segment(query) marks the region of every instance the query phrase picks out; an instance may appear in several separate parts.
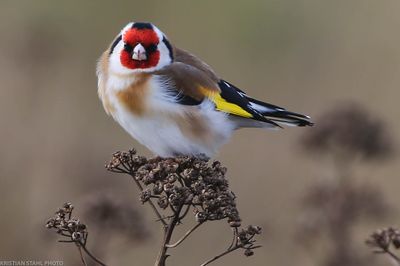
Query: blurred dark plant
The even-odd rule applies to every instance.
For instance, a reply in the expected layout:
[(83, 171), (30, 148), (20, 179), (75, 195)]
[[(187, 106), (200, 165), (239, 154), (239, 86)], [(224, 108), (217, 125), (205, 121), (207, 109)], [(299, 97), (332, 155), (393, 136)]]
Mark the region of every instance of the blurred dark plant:
[(311, 131), (300, 140), (305, 153), (313, 155), (323, 155), (332, 159), (334, 163), (332, 178), (328, 180), (321, 178), (318, 183), (309, 188), (301, 201), (302, 209), (302, 214), (297, 235), (298, 239), (306, 249), (314, 249), (313, 245), (326, 238), (330, 244), (330, 251), (324, 255), (324, 262), (320, 265), (333, 266), (340, 265), (344, 266), (371, 265), (371, 261), (358, 253), (357, 249), (353, 247), (352, 234), (354, 226), (358, 224), (380, 220), (389, 213), (389, 208), (385, 201), (384, 196), (376, 186), (356, 183), (354, 175), (351, 170), (356, 162), (371, 161), (388, 159), (393, 153), (393, 144), (383, 121), (373, 117), (363, 108), (356, 104), (342, 105), (335, 109), (328, 112), (317, 120), (315, 129)]
[(46, 223), (46, 227), (49, 229), (55, 229), (57, 234), (61, 235), (66, 239), (62, 240), (59, 240), (59, 242), (70, 243), (75, 243), (78, 248), (83, 265), (87, 265), (86, 261), (84, 257), (83, 252), (84, 252), (94, 261), (100, 265), (106, 265), (93, 255), (87, 248), (87, 241), (89, 233), (88, 234), (87, 226), (80, 221), (79, 219), (72, 217), (72, 212), (74, 208), (71, 203), (66, 203), (55, 212), (55, 216), (49, 219)]
[(318, 156), (323, 155), (332, 157), (339, 162), (352, 162), (352, 160), (359, 158), (366, 161), (374, 161), (388, 159), (393, 153), (393, 141), (384, 122), (370, 114), (367, 110), (360, 105), (355, 103), (342, 104), (324, 114), (317, 120), (315, 129), (310, 131), (302, 138), (301, 143), (305, 152)]
[(299, 227), (297, 233), (297, 240), (301, 243), (304, 248), (313, 249), (322, 241), (327, 239), (330, 243), (330, 251), (324, 255), (324, 261), (321, 265), (332, 266), (341, 265), (345, 266), (362, 265), (370, 265), (370, 261), (362, 255), (358, 254), (357, 249), (353, 247), (352, 234), (354, 226), (358, 224), (380, 220), (389, 213), (389, 208), (386, 203), (380, 190), (373, 186), (369, 185), (357, 185), (347, 181), (336, 186), (331, 183), (320, 183), (310, 188), (302, 200), (302, 214), (299, 220)]
[(366, 240), (366, 244), (372, 248), (374, 253), (381, 254), (385, 254), (389, 256), (396, 264), (396, 265), (400, 265), (400, 257), (392, 251), (393, 248), (397, 250), (400, 249), (400, 230), (391, 227), (387, 228), (379, 229), (370, 235), (370, 237)]
[(117, 238), (117, 239), (127, 241), (127, 245), (122, 245), (127, 249), (136, 243), (142, 243), (150, 237), (150, 233), (144, 219), (144, 215), (138, 210), (138, 206), (113, 193), (105, 191), (99, 192), (91, 193), (81, 202), (82, 208), (81, 214), (83, 218), (91, 228), (91, 236), (92, 241), (90, 247), (95, 254), (102, 254), (103, 259), (107, 260), (109, 253), (112, 249), (110, 246), (110, 240)]
[[(201, 265), (207, 265), (225, 255), (238, 249), (243, 249), (246, 256), (252, 256), (254, 249), (261, 246), (255, 245), (254, 237), (262, 232), (259, 226), (249, 226), (245, 229), (241, 228), (241, 220), (236, 205), (234, 192), (230, 191), (228, 182), (225, 176), (227, 169), (217, 161), (211, 162), (206, 158), (182, 156), (171, 158), (165, 158), (157, 157), (149, 159), (136, 155), (135, 149), (127, 152), (117, 152), (113, 154), (113, 159), (105, 166), (109, 171), (127, 174), (131, 176), (140, 190), (140, 201), (150, 205), (162, 226), (164, 235), (162, 244), (155, 265), (165, 265), (169, 249), (177, 247), (199, 227), (208, 221), (226, 220), (232, 229), (233, 235), (233, 240), (226, 250), (220, 254), (208, 260)], [(191, 210), (196, 223), (176, 243), (170, 243), (176, 226), (181, 224)]]
[(111, 235), (120, 235), (132, 242), (138, 241), (142, 241), (148, 238), (150, 234), (143, 218), (143, 214), (137, 210), (136, 206), (110, 193), (94, 193), (87, 198), (83, 205), (84, 209), (82, 210), (84, 219), (88, 221), (92, 229), (108, 235), (104, 237), (109, 239)]

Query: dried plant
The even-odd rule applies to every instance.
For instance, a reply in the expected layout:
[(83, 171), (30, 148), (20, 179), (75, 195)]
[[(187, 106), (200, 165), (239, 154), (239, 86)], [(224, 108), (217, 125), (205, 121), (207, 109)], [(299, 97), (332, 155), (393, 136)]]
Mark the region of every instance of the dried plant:
[[(94, 254), (102, 254), (103, 258), (106, 257), (108, 249), (107, 246), (111, 239), (117, 236), (131, 242), (139, 241), (141, 242), (148, 238), (149, 234), (148, 230), (143, 219), (143, 215), (132, 205), (112, 194), (111, 193), (93, 193), (88, 195), (82, 203), (83, 207), (81, 211), (83, 219), (91, 226), (92, 243), (91, 248), (92, 252), (87, 254), (92, 256), (94, 250)], [(68, 238), (59, 242), (75, 243), (79, 249), (82, 262), (86, 265), (95, 265), (102, 263), (97, 259), (86, 262), (81, 251), (88, 252), (86, 245), (88, 234), (87, 225), (82, 223), (80, 219), (72, 218), (72, 211), (74, 207), (69, 203), (65, 203), (62, 207), (57, 210), (54, 217), (49, 219), (45, 226), (50, 229), (56, 229), (56, 233)]]
[(390, 227), (389, 228), (379, 229), (374, 232), (370, 236), (366, 241), (366, 244), (372, 248), (373, 248), (374, 253), (381, 254), (386, 254), (397, 264), (395, 265), (400, 265), (400, 259), (399, 255), (396, 255), (392, 249), (392, 248), (396, 249), (400, 249), (400, 230)]
[[(209, 221), (226, 220), (232, 229), (233, 239), (227, 250), (200, 265), (204, 266), (237, 249), (243, 249), (246, 256), (252, 256), (254, 249), (261, 246), (255, 245), (254, 237), (262, 232), (259, 226), (249, 226), (241, 230), (241, 219), (235, 203), (236, 196), (229, 189), (228, 181), (225, 177), (226, 169), (219, 161), (210, 162), (205, 158), (183, 156), (172, 158), (164, 158), (158, 157), (149, 159), (136, 155), (135, 149), (127, 152), (117, 152), (113, 154), (113, 159), (105, 166), (109, 171), (127, 174), (131, 176), (140, 190), (140, 201), (150, 205), (162, 226), (164, 235), (162, 244), (155, 265), (165, 265), (168, 255), (168, 249), (177, 247), (199, 227)], [(175, 243), (170, 243), (175, 227), (182, 223), (183, 219), (189, 215), (191, 208), (196, 224), (190, 229)]]
[[(230, 191), (228, 182), (225, 177), (226, 169), (217, 161), (211, 162), (206, 158), (182, 156), (173, 158), (164, 158), (158, 157), (149, 159), (136, 155), (135, 149), (127, 152), (116, 152), (106, 167), (111, 172), (128, 174), (133, 178), (140, 191), (139, 200), (150, 205), (162, 226), (164, 235), (162, 244), (155, 265), (165, 266), (168, 255), (167, 251), (178, 246), (203, 224), (210, 221), (226, 220), (232, 230), (233, 240), (225, 251), (206, 261), (201, 265), (205, 266), (222, 257), (238, 249), (244, 250), (244, 255), (249, 256), (254, 254), (253, 250), (261, 246), (255, 244), (255, 236), (261, 233), (261, 228), (257, 226), (249, 226), (241, 229), (241, 220), (236, 205), (234, 192)], [(91, 221), (98, 228), (108, 228), (107, 233), (117, 233), (130, 234), (135, 238), (146, 237), (146, 232), (136, 210), (121, 201), (117, 202), (114, 198), (106, 195), (102, 195), (87, 202), (85, 214), (87, 220)], [(73, 205), (67, 203), (55, 213), (54, 217), (48, 220), (46, 227), (50, 229), (56, 229), (56, 233), (68, 239), (59, 242), (75, 243), (79, 250), (83, 264), (87, 265), (83, 255), (82, 250), (99, 265), (106, 265), (95, 257), (86, 247), (88, 235), (87, 226), (72, 216)], [(191, 209), (196, 223), (176, 243), (170, 243), (175, 229), (190, 212)]]
[[(355, 104), (341, 106), (327, 113), (317, 120), (317, 127), (303, 138), (301, 143), (306, 153), (313, 155), (324, 155), (335, 162), (331, 180), (321, 179), (308, 190), (301, 202), (302, 206), (302, 214), (300, 226), (297, 234), (301, 243), (317, 243), (322, 240), (323, 236), (328, 238), (330, 249), (325, 255), (323, 265), (330, 266), (371, 265), (371, 261), (359, 254), (353, 246), (352, 233), (354, 226), (362, 222), (375, 221), (387, 215), (389, 208), (385, 201), (384, 196), (377, 187), (355, 182), (355, 176), (352, 170), (356, 162), (388, 159), (393, 153), (393, 144), (384, 123), (380, 120), (371, 116), (365, 109)], [(310, 244), (305, 246), (312, 248)]]
[(49, 229), (55, 229), (56, 233), (66, 238), (63, 240), (59, 240), (59, 242), (70, 243), (75, 243), (78, 248), (83, 265), (87, 265), (86, 261), (82, 252), (82, 250), (93, 260), (100, 265), (106, 265), (93, 255), (86, 247), (87, 243), (88, 235), (87, 226), (78, 219), (72, 217), (72, 212), (74, 208), (71, 203), (65, 203), (62, 207), (57, 210), (54, 217), (50, 218), (46, 223), (46, 227)]

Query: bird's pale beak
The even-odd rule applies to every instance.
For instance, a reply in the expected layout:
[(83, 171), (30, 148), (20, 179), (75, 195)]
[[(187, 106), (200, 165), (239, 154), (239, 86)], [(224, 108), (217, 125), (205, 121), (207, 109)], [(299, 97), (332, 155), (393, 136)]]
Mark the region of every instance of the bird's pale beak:
[(143, 47), (140, 43), (136, 45), (133, 50), (132, 59), (140, 61), (148, 59), (147, 58), (146, 51), (144, 47)]

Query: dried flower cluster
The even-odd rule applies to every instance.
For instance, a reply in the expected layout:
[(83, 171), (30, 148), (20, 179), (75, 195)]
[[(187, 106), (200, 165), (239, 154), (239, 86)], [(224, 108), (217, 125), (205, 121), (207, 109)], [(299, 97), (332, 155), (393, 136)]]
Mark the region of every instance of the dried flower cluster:
[[(199, 226), (205, 222), (226, 219), (234, 233), (234, 241), (226, 252), (228, 253), (239, 248), (245, 249), (245, 256), (253, 255), (252, 249), (257, 248), (254, 244), (254, 236), (261, 233), (261, 228), (254, 226), (250, 226), (246, 229), (239, 229), (241, 221), (236, 205), (234, 193), (229, 188), (228, 182), (225, 176), (227, 169), (217, 161), (210, 163), (207, 158), (183, 156), (171, 158), (164, 158), (158, 157), (149, 159), (136, 155), (135, 149), (127, 152), (117, 152), (113, 154), (113, 159), (105, 166), (109, 171), (131, 175), (141, 191), (139, 200), (143, 203), (149, 203), (164, 226), (165, 239), (159, 258), (158, 265), (165, 265), (166, 253), (167, 249), (178, 245)], [(169, 243), (174, 227), (188, 214), (190, 209), (193, 209), (194, 218), (197, 223), (195, 227), (190, 230), (175, 244)], [(215, 258), (206, 263), (212, 262)]]
[(55, 229), (56, 233), (67, 238), (67, 240), (60, 240), (59, 242), (75, 243), (79, 249), (82, 261), (85, 266), (86, 263), (82, 253), (82, 249), (88, 256), (101, 265), (105, 265), (87, 250), (86, 246), (87, 242), (88, 235), (87, 226), (79, 221), (81, 220), (72, 217), (72, 212), (74, 208), (71, 203), (66, 203), (55, 212), (55, 216), (47, 220), (46, 224), (46, 228), (51, 229)]
[(47, 229), (56, 229), (57, 233), (63, 236), (69, 237), (72, 242), (86, 243), (87, 236), (88, 234), (86, 225), (81, 223), (78, 219), (72, 218), (72, 211), (74, 207), (71, 203), (65, 203), (62, 207), (57, 210), (54, 217), (49, 219), (46, 224)]
[(400, 230), (390, 227), (389, 228), (379, 229), (370, 235), (370, 237), (366, 240), (366, 244), (374, 249), (375, 253), (387, 254), (395, 261), (400, 265), (400, 258), (391, 250), (393, 246), (396, 249), (400, 249)]
[(136, 151), (132, 150), (128, 152), (118, 152), (114, 154), (111, 162), (107, 165), (107, 169), (114, 172), (124, 171), (128, 170), (136, 180), (140, 181), (147, 187), (140, 194), (140, 199), (142, 203), (146, 202), (151, 198), (157, 199), (157, 203), (160, 208), (165, 209), (169, 206), (174, 212), (181, 206), (185, 205), (195, 207), (195, 217), (197, 222), (203, 222), (228, 218), (228, 222), (232, 227), (236, 227), (240, 226), (240, 219), (238, 210), (236, 209), (235, 196), (229, 189), (228, 182), (225, 178), (226, 168), (222, 166), (220, 162), (214, 162), (209, 166), (208, 160), (203, 158), (189, 157), (164, 158), (158, 157), (148, 160), (144, 157), (140, 156), (135, 156)]
[[(149, 159), (136, 155), (135, 149), (127, 152), (114, 152), (112, 159), (106, 166), (109, 171), (130, 175), (140, 190), (139, 198), (142, 203), (150, 205), (162, 226), (164, 235), (162, 244), (155, 265), (164, 266), (169, 255), (167, 251), (178, 246), (203, 224), (209, 221), (226, 220), (233, 232), (233, 240), (225, 251), (200, 265), (204, 266), (237, 249), (243, 249), (245, 256), (252, 256), (255, 249), (261, 246), (255, 244), (255, 236), (261, 234), (261, 227), (251, 225), (245, 228), (241, 228), (241, 220), (236, 205), (234, 192), (230, 191), (228, 182), (225, 176), (227, 170), (219, 161), (210, 162), (207, 158), (183, 156), (172, 158), (162, 158), (158, 157)], [(117, 202), (114, 196), (110, 197), (103, 194), (99, 197), (93, 197), (86, 205), (86, 218), (99, 228), (107, 228), (107, 232), (130, 234), (136, 237), (144, 237), (144, 226), (140, 219), (137, 211), (121, 201)], [(100, 265), (105, 265), (88, 251), (86, 247), (88, 235), (87, 226), (72, 216), (73, 205), (67, 203), (55, 213), (54, 217), (48, 220), (46, 227), (50, 229), (56, 229), (56, 233), (68, 238), (59, 242), (68, 242), (76, 244), (80, 252), (82, 263), (86, 265), (82, 250), (91, 258)], [(189, 214), (191, 209), (195, 225), (174, 243), (170, 243), (175, 227), (183, 223), (183, 219)]]
[(148, 160), (144, 157), (140, 156), (135, 156), (135, 150), (127, 152), (118, 152), (114, 154), (111, 162), (106, 166), (108, 170), (115, 172), (123, 172), (128, 171), (137, 181), (141, 181), (146, 187), (140, 194), (140, 199), (142, 203), (146, 202), (152, 198), (157, 199), (157, 203), (160, 208), (165, 209), (169, 206), (174, 212), (183, 205), (195, 207), (195, 217), (197, 222), (203, 222), (211, 220), (219, 220), (227, 218), (229, 223), (232, 227), (239, 227), (241, 220), (236, 206), (234, 194), (229, 189), (228, 182), (225, 178), (226, 168), (216, 161), (209, 165), (208, 160), (203, 158), (189, 157), (164, 158), (158, 157)]
[(257, 235), (261, 234), (262, 230), (260, 226), (254, 226), (250, 225), (245, 229), (241, 229), (237, 234), (237, 242), (238, 244), (232, 246), (236, 246), (241, 247), (245, 249), (245, 253), (243, 253), (247, 256), (250, 256), (254, 254), (252, 249), (259, 247), (254, 245), (255, 241), (253, 238)]

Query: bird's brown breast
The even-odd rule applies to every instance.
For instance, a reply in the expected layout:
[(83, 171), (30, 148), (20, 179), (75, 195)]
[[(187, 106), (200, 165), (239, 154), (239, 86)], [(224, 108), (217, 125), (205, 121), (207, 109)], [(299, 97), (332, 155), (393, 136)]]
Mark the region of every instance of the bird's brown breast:
[(145, 102), (149, 92), (149, 87), (150, 75), (146, 74), (142, 74), (137, 77), (133, 83), (126, 88), (117, 92), (116, 95), (119, 102), (130, 111), (136, 115), (141, 115), (145, 112), (146, 108)]

